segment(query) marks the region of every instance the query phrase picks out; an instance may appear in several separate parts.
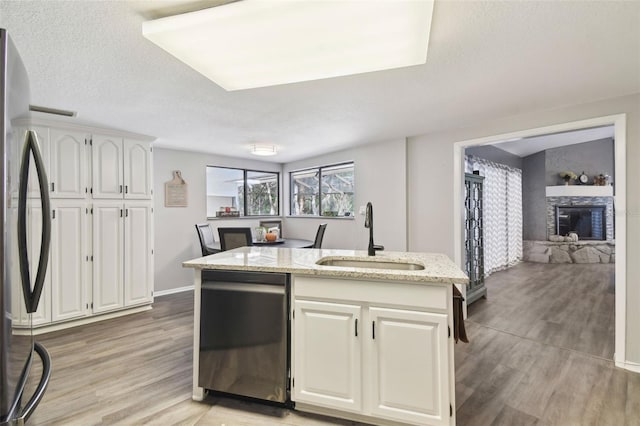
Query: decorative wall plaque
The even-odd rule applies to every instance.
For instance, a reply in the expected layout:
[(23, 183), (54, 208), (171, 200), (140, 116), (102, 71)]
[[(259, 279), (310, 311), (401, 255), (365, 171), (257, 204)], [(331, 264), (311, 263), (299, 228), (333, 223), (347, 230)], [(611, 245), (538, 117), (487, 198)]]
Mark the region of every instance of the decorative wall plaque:
[(177, 170), (173, 172), (173, 179), (165, 183), (165, 207), (188, 207), (188, 185), (182, 177), (181, 175), (181, 171)]

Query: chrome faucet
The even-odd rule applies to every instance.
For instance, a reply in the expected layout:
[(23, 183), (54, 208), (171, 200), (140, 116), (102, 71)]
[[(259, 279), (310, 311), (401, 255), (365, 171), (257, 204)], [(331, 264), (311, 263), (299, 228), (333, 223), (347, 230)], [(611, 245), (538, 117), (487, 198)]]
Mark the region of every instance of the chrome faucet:
[(373, 237), (373, 210), (372, 203), (368, 201), (366, 208), (366, 213), (364, 226), (369, 229), (369, 235), (368, 256), (375, 256), (375, 251), (380, 250), (384, 250), (384, 247), (381, 245), (375, 245)]

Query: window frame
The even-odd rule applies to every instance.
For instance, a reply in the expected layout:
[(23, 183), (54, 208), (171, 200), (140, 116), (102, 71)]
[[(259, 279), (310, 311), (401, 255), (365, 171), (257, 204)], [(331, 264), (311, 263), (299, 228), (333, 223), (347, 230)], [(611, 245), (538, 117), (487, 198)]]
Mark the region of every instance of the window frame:
[[(304, 218), (343, 219), (355, 219), (355, 161), (351, 160), (335, 163), (327, 164), (319, 166), (310, 167), (289, 171), (289, 217), (298, 218)], [(353, 207), (354, 211), (349, 215), (337, 216), (323, 215), (322, 202), (322, 187), (323, 169), (328, 169), (335, 168), (351, 165), (353, 172)], [(309, 172), (317, 170), (318, 174), (318, 214), (295, 214), (293, 211), (293, 202), (294, 198), (293, 189), (293, 178), (294, 174), (304, 172)]]
[[(281, 203), (281, 184), (280, 177), (281, 173), (277, 171), (262, 170), (250, 169), (238, 167), (207, 165), (206, 168), (213, 168), (234, 170), (238, 171), (242, 171), (243, 186), (243, 192), (242, 197), (243, 199), (242, 214), (236, 217), (225, 217), (209, 216), (208, 206), (207, 209), (207, 219), (211, 220), (212, 219), (218, 220), (223, 219), (231, 219), (235, 220), (245, 218), (259, 218), (263, 217), (270, 218), (281, 217), (280, 207)], [(274, 214), (247, 215), (247, 201), (248, 203), (247, 191), (248, 187), (247, 182), (247, 176), (249, 172), (258, 173), (272, 174), (276, 175), (277, 194), (276, 213)], [(208, 198), (208, 180), (205, 183), (205, 189), (206, 195)]]

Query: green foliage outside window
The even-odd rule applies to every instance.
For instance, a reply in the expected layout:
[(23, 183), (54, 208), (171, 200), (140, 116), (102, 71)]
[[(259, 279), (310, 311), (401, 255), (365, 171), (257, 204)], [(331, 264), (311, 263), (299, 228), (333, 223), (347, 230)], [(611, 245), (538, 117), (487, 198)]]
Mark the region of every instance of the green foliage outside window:
[(247, 170), (221, 167), (207, 166), (207, 217), (226, 217), (236, 212), (237, 216), (279, 216), (279, 173)]
[(354, 162), (303, 170), (291, 173), (291, 215), (306, 215), (340, 217), (354, 216)]

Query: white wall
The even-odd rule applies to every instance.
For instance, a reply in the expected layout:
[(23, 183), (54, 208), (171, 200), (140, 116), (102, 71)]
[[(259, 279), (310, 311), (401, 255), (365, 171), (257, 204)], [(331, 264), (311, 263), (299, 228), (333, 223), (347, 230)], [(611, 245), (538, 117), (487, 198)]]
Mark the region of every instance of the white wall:
[[(193, 270), (182, 268), (181, 262), (202, 256), (194, 224), (207, 222), (206, 211), (206, 165), (222, 166), (281, 172), (281, 164), (239, 159), (194, 152), (154, 148), (154, 183), (155, 255), (154, 288), (155, 292), (193, 285)], [(180, 170), (184, 179), (188, 184), (188, 207), (164, 207), (164, 184), (172, 179), (174, 170)], [(209, 220), (216, 236), (218, 226), (245, 226), (253, 228), (259, 225), (259, 219), (246, 219), (228, 220)]]
[(626, 164), (627, 176), (626, 211), (616, 211), (616, 215), (627, 215), (627, 268), (626, 272), (627, 292), (627, 313), (626, 360), (640, 364), (640, 312), (637, 308), (640, 304), (640, 223), (640, 192), (637, 184), (640, 180), (640, 93), (586, 104), (534, 112), (474, 125), (469, 124), (464, 128), (409, 138), (407, 147), (409, 251), (438, 251), (454, 258), (453, 220), (459, 220), (461, 212), (453, 212), (453, 146), (455, 142), (592, 118), (623, 113), (627, 114)]
[[(363, 146), (284, 165), (219, 156), (194, 152), (158, 148), (154, 148), (155, 240), (155, 278), (154, 287), (156, 292), (192, 285), (193, 272), (180, 266), (183, 261), (202, 256), (194, 225), (206, 221), (206, 166), (210, 165), (280, 172), (282, 189), (280, 210), (283, 215), (289, 214), (289, 171), (309, 167), (333, 164), (353, 160), (355, 164), (356, 206), (364, 205), (370, 200), (374, 207), (374, 235), (376, 244), (383, 244), (387, 250), (405, 251), (407, 246), (406, 231), (407, 226), (406, 201), (406, 140), (394, 141)], [(368, 242), (368, 229), (364, 228), (364, 216), (356, 215), (355, 219), (311, 218), (283, 218), (284, 237), (313, 240), (319, 224), (324, 222), (328, 223), (323, 243), (324, 248), (366, 249)], [(188, 192), (189, 205), (185, 208), (173, 207), (164, 207), (164, 183), (171, 180), (174, 170), (180, 170), (189, 187)], [(245, 226), (253, 228), (259, 225), (259, 219), (226, 219), (209, 221), (217, 237), (217, 226)]]
[[(356, 207), (373, 201), (376, 243), (383, 244), (389, 250), (406, 250), (424, 252), (442, 252), (454, 259), (453, 220), (462, 214), (453, 210), (453, 143), (471, 139), (620, 113), (627, 113), (627, 211), (617, 211), (616, 215), (626, 215), (627, 221), (627, 349), (625, 359), (640, 364), (640, 310), (635, 308), (640, 305), (640, 224), (640, 191), (635, 183), (640, 181), (640, 93), (586, 104), (534, 112), (472, 125), (462, 128), (373, 145), (359, 147), (288, 164), (283, 167), (284, 197), (288, 203), (288, 171), (352, 160), (356, 161)], [(181, 268), (180, 262), (200, 255), (194, 224), (205, 221), (205, 165), (222, 165), (278, 171), (281, 165), (171, 150), (155, 149), (155, 182), (156, 228), (155, 291), (191, 285), (192, 272)], [(368, 241), (362, 217), (356, 213), (356, 220), (291, 218), (284, 218), (285, 236), (312, 239), (319, 223), (326, 221), (328, 225), (323, 247), (365, 249)], [(172, 170), (180, 170), (189, 185), (189, 208), (164, 208), (163, 184), (172, 178)], [(225, 221), (225, 227), (237, 222), (244, 226), (256, 226), (257, 221)], [(284, 204), (283, 214), (289, 213), (288, 204)]]
[[(314, 238), (318, 225), (324, 222), (328, 224), (324, 235), (323, 248), (357, 249), (367, 249), (369, 229), (364, 228), (364, 216), (359, 215), (359, 206), (365, 206), (368, 201), (372, 201), (374, 214), (374, 243), (384, 245), (386, 250), (405, 251), (407, 246), (406, 233), (406, 139), (402, 139), (387, 142), (362, 146), (286, 164), (283, 169), (284, 192), (287, 203), (289, 203), (289, 172), (301, 169), (350, 161), (354, 161), (355, 171), (355, 219), (290, 217), (285, 217), (285, 228), (286, 236), (310, 239)], [(289, 204), (285, 206), (285, 214), (290, 213)]]

